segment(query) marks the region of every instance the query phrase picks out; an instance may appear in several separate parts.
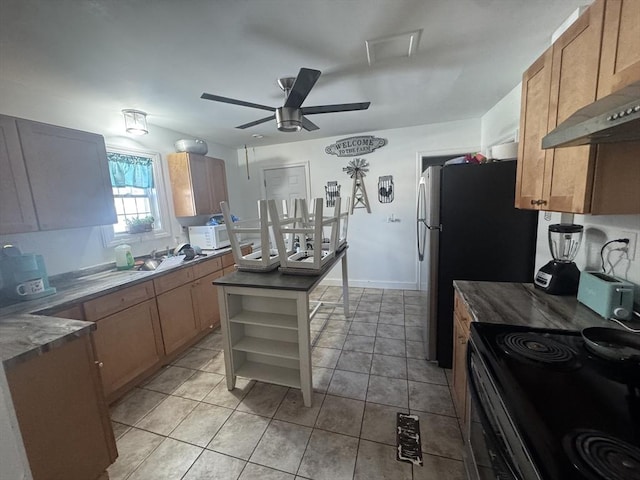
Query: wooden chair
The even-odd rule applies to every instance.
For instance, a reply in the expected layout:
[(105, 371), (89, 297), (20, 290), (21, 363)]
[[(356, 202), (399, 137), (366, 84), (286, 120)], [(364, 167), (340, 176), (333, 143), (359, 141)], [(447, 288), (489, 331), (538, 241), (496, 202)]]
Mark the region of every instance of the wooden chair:
[[(296, 199), (293, 214), (280, 216), (273, 200), (268, 201), (270, 216), (273, 220), (273, 229), (280, 260), (280, 270), (284, 273), (308, 275), (320, 274), (327, 263), (334, 257), (338, 246), (339, 234), (338, 230), (340, 217), (341, 204), (339, 196), (332, 216), (323, 217), (323, 199), (319, 198), (315, 199), (313, 208), (310, 212), (305, 199)], [(293, 243), (294, 249), (289, 248), (288, 243), (292, 237), (294, 239)], [(324, 237), (324, 231), (328, 228), (330, 233), (328, 237)]]
[[(272, 231), (273, 223), (269, 217), (269, 210), (266, 200), (258, 200), (258, 218), (249, 220), (240, 220), (236, 222), (232, 222), (229, 207), (226, 201), (220, 203), (225, 221), (233, 255), (237, 268), (242, 271), (265, 272), (278, 268), (280, 261), (277, 249), (271, 247), (271, 239), (276, 237)], [(246, 255), (242, 254), (240, 246), (240, 234), (250, 234), (254, 235), (258, 234), (260, 238), (260, 249)], [(276, 219), (278, 214), (276, 208)]]

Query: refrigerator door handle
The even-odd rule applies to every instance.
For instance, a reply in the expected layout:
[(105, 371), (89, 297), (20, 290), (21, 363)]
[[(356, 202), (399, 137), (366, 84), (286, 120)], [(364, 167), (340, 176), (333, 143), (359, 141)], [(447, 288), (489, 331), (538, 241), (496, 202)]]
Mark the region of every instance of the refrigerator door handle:
[(426, 233), (428, 228), (426, 222), (426, 186), (423, 179), (421, 179), (419, 185), (417, 203), (417, 211), (416, 215), (417, 219), (417, 239), (418, 255), (419, 261), (424, 261), (424, 253), (426, 241)]

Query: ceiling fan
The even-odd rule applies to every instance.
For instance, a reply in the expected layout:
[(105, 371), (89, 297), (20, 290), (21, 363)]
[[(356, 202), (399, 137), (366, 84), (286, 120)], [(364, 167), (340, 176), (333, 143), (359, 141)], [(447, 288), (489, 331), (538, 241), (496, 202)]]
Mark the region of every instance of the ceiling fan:
[(306, 115), (361, 110), (367, 110), (371, 102), (366, 102), (306, 107), (301, 106), (321, 74), (320, 71), (301, 67), (297, 77), (283, 77), (278, 80), (278, 84), (285, 94), (285, 104), (281, 107), (272, 107), (206, 93), (201, 94), (201, 98), (209, 100), (249, 107), (270, 111), (275, 114), (235, 127), (240, 129), (244, 129), (276, 119), (278, 130), (285, 132), (297, 132), (303, 128), (308, 131), (318, 130), (320, 128), (305, 117)]

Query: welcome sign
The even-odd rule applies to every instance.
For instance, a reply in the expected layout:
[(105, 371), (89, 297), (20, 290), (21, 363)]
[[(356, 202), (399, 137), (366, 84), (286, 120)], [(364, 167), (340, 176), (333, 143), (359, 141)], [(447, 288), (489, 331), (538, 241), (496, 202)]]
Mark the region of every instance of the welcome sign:
[(339, 157), (345, 157), (361, 155), (371, 153), (378, 148), (384, 147), (387, 143), (387, 139), (371, 136), (355, 136), (342, 139), (339, 140), (325, 148), (325, 153), (338, 156)]

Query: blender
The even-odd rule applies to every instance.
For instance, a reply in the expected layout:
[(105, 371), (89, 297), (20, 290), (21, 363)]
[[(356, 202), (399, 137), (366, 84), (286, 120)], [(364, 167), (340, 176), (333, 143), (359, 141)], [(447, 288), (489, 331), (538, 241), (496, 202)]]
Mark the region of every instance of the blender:
[(583, 233), (583, 226), (574, 224), (554, 224), (549, 226), (548, 233), (549, 248), (553, 259), (541, 268), (537, 273), (534, 280), (534, 286), (550, 294), (559, 295), (572, 295), (577, 293), (580, 274), (579, 270), (573, 261), (580, 247)]

